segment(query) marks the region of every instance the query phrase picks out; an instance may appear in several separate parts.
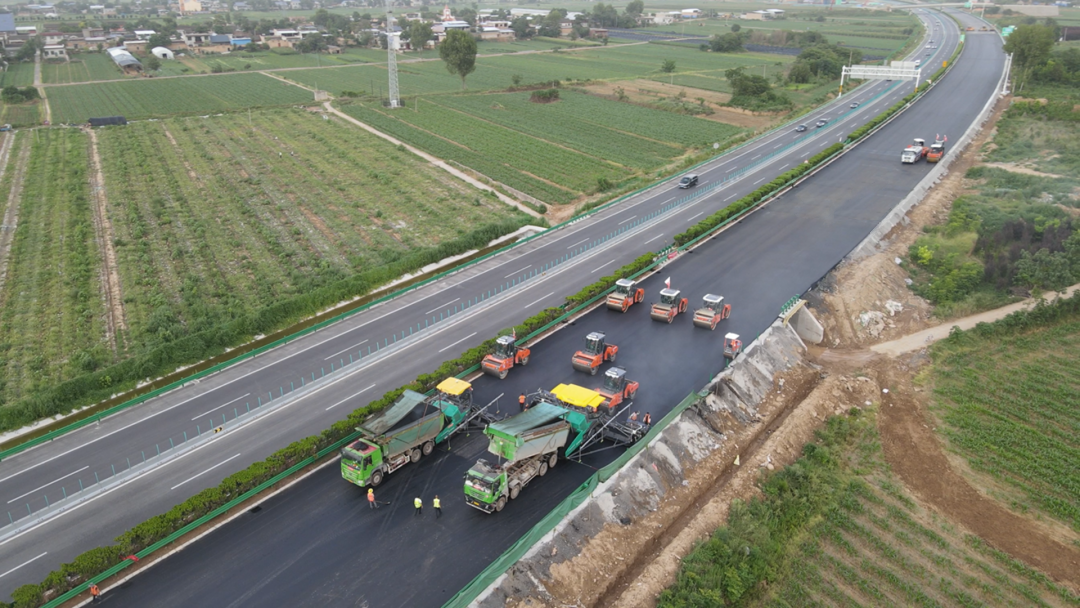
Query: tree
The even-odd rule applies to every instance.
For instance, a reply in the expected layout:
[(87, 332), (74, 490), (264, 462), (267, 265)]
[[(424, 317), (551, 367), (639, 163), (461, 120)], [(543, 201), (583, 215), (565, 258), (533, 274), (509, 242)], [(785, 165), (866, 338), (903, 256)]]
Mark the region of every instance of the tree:
[(662, 62), (661, 70), (665, 73), (670, 73), (674, 72), (676, 68), (676, 64), (674, 60), (666, 59)]
[(643, 0), (633, 0), (628, 3), (625, 9), (624, 8), (626, 14), (636, 17), (641, 15), (644, 10), (644, 5)]
[(418, 20), (411, 22), (409, 29), (409, 39), (412, 46), (415, 50), (419, 51), (423, 49), (425, 43), (433, 37), (432, 24)]
[(163, 33), (155, 33), (148, 38), (147, 46), (152, 49), (158, 47), (168, 47), (170, 40), (169, 36)]
[(1012, 54), (1014, 64), (1017, 68), (1017, 81), (1016, 92), (1022, 91), (1028, 77), (1033, 70), (1045, 64), (1048, 59), (1055, 41), (1053, 28), (1037, 25), (1019, 25), (1006, 39), (1004, 47), (1005, 52)]
[(741, 30), (741, 26), (739, 23), (735, 23), (731, 25), (731, 32), (736, 33), (740, 31)]
[(146, 68), (152, 71), (158, 71), (161, 67), (161, 61), (158, 57), (154, 55), (150, 55), (145, 62)]
[(535, 33), (535, 31), (530, 23), (529, 19), (525, 16), (520, 16), (511, 21), (510, 27), (515, 33), (516, 38), (520, 40), (531, 38)]
[(720, 35), (715, 35), (710, 39), (709, 48), (715, 52), (739, 52), (743, 51), (743, 38), (740, 34), (734, 33), (727, 33)]
[(539, 29), (539, 35), (546, 37), (559, 37), (561, 34), (561, 21), (566, 17), (567, 13), (565, 9), (553, 9), (543, 20)]
[(449, 30), (445, 39), (439, 46), (439, 53), (449, 72), (461, 77), (463, 91), (466, 87), (466, 77), (475, 70), (475, 63), (477, 52), (477, 42), (469, 33), (461, 30)]
[(459, 8), (461, 9), (456, 9), (457, 15), (456, 15), (459, 20), (464, 21), (470, 24), (470, 26), (475, 25), (477, 16), (477, 12), (471, 8)]
[(619, 23), (619, 16), (617, 10), (613, 5), (606, 5), (602, 3), (597, 3), (592, 12), (591, 17), (594, 22), (600, 27), (617, 27)]

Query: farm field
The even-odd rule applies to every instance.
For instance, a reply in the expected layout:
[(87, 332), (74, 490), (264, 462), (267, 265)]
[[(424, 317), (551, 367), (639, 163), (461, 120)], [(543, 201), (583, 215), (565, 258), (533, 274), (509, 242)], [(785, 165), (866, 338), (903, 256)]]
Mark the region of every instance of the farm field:
[(181, 114), (201, 114), (255, 107), (295, 104), (313, 101), (310, 92), (261, 74), (229, 74), (202, 77), (93, 83), (49, 88), (48, 92), (54, 123), (85, 123), (89, 117), (122, 115), (130, 119), (158, 117)]
[(20, 196), (11, 202), (19, 204), (18, 224), (8, 262), (7, 277), (0, 294), (0, 402), (5, 405), (35, 387), (52, 385), (94, 368), (98, 364), (112, 359), (105, 345), (104, 307), (98, 273), (99, 256), (93, 224), (87, 169), (87, 135), (76, 129), (48, 129), (16, 133), (17, 138), (1, 188), (6, 198), (11, 191), (16, 160), (22, 147), (31, 147)]
[(1038, 572), (995, 549), (919, 504), (889, 472), (882, 456), (873, 409), (858, 416), (844, 415), (831, 418), (799, 461), (765, 478), (762, 487), (765, 498), (732, 506), (727, 524), (685, 558), (676, 582), (662, 593), (656, 605), (662, 608), (729, 605), (782, 607), (793, 606), (1076, 606), (1080, 598)]
[(338, 119), (324, 120), (319, 114), (297, 109), (283, 109), (222, 116), (175, 118), (99, 130), (98, 134), (131, 347), (135, 354), (340, 281), (367, 270), (380, 268), (412, 252), (436, 246), (493, 225), (510, 232), (529, 218), (360, 129)]
[(25, 126), (32, 126), (40, 124), (42, 119), (40, 112), (42, 102), (37, 102), (25, 103), (13, 105), (3, 104), (0, 114), (0, 123), (5, 123), (10, 124), (16, 127)]
[(942, 423), (938, 427), (951, 449), (963, 457), (977, 474), (973, 481), (1018, 512), (1059, 521), (1080, 533), (1080, 472), (1076, 465), (1080, 460), (1080, 412), (1075, 405), (1080, 390), (1080, 314), (1030, 331), (996, 331), (980, 337), (978, 330), (964, 333), (963, 340), (940, 342), (933, 351), (934, 364), (929, 379), (935, 395), (935, 414)]
[(70, 62), (46, 62), (42, 64), (42, 80), (44, 84), (61, 84), (123, 79), (123, 75), (108, 55), (104, 53), (72, 53)]
[(9, 86), (26, 87), (34, 84), (34, 64), (31, 62), (24, 63), (20, 62), (11, 62), (5, 70), (0, 71), (0, 88)]
[(389, 112), (372, 105), (344, 105), (345, 112), (445, 159), (456, 161), (502, 183), (549, 203), (564, 204), (597, 191), (599, 178), (615, 184), (624, 179), (658, 169), (688, 151), (728, 140), (742, 131), (723, 124), (566, 91), (558, 103), (532, 104), (527, 92), (422, 98), (416, 106), (418, 110)]

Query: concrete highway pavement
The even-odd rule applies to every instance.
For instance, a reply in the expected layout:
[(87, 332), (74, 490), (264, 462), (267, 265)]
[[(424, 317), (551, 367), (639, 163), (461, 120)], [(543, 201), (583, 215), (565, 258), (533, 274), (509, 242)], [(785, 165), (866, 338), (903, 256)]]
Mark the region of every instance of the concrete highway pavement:
[[(45, 573), (86, 549), (109, 541), (132, 525), (171, 506), (296, 439), (315, 433), (344, 416), (344, 412), (437, 366), (439, 362), (552, 304), (643, 252), (654, 250), (705, 214), (714, 211), (848, 133), (910, 90), (910, 83), (873, 83), (804, 118), (811, 124), (822, 117), (831, 122), (804, 135), (784, 128), (701, 169), (699, 191), (732, 175), (740, 176), (688, 203), (671, 207), (684, 194), (668, 182), (616, 207), (533, 240), (510, 251), (210, 377), (0, 463), (0, 496), (11, 510), (37, 510), (48, 498), (53, 502), (144, 457), (210, 428), (272, 398), (283, 405), (254, 424), (226, 433), (182, 458), (1, 543), (0, 592), (6, 594), (22, 583), (40, 580)], [(946, 57), (957, 35), (951, 33), (938, 48)], [(927, 169), (912, 166), (907, 173), (913, 185)], [(902, 145), (891, 141), (889, 159), (894, 161)], [(853, 100), (870, 101), (853, 110), (848, 107)]]
[[(486, 515), (463, 504), (462, 475), (487, 446), (482, 435), (455, 438), (432, 457), (393, 474), (376, 492), (379, 499), (392, 503), (375, 512), (367, 507), (362, 490), (342, 480), (336, 464), (325, 468), (108, 594), (117, 606), (254, 605), (421, 607), (441, 605), (600, 466), (616, 456), (615, 450), (593, 454), (580, 463), (565, 461), (525, 489), (501, 514)], [(642, 384), (632, 408), (659, 417), (722, 367), (722, 332), (735, 331), (749, 340), (766, 328), (789, 296), (806, 291), (862, 240), (928, 170), (927, 165), (901, 166), (897, 153), (912, 137), (953, 132), (958, 139), (994, 92), (1004, 61), (997, 36), (968, 36), (968, 48), (957, 69), (914, 108), (810, 180), (646, 280), (646, 304), (655, 298), (666, 276), (695, 304), (705, 292), (721, 292), (733, 305), (733, 316), (713, 333), (694, 328), (686, 316), (669, 325), (649, 321), (647, 306), (636, 307), (625, 315), (599, 308), (537, 344), (529, 367), (514, 369), (505, 382), (483, 377), (475, 382), (477, 401), (484, 402), (501, 393), (511, 395), (568, 381), (594, 386), (601, 380), (570, 371), (569, 358), (587, 331), (604, 330), (620, 348), (618, 363)], [(420, 495), (428, 503), (438, 493), (446, 514), (438, 520), (429, 509), (420, 517), (412, 515), (411, 500)]]

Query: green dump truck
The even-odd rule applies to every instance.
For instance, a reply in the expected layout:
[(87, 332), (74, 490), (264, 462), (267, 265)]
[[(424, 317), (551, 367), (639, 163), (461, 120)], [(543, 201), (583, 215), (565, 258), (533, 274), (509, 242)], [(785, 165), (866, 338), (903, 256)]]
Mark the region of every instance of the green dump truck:
[(489, 452), (500, 458), (501, 464), (493, 464), (482, 458), (465, 474), (464, 492), (467, 504), (488, 513), (501, 511), (509, 500), (515, 499), (526, 485), (535, 478), (543, 476), (558, 461), (558, 450), (568, 444), (568, 437), (573, 442), (589, 430), (591, 423), (584, 414), (542, 401), (517, 415), (488, 425), (484, 432), (489, 438)]
[(472, 389), (470, 383), (454, 378), (449, 378), (438, 385), (435, 395), (429, 397), (408, 389), (395, 404), (369, 418), (357, 429), (363, 436), (341, 450), (341, 469), (343, 478), (361, 487), (380, 485), (386, 476), (408, 463), (415, 463), (432, 452), (435, 446), (477, 419), (484, 419), (483, 410), (472, 403)]

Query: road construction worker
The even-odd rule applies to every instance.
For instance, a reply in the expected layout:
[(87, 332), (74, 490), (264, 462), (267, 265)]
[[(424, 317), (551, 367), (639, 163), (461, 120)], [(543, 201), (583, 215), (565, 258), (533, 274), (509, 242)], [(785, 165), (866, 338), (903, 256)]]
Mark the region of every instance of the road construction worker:
[(89, 590), (91, 594), (93, 602), (98, 602), (101, 594), (100, 590), (96, 584), (90, 583)]
[(369, 488), (367, 494), (367, 498), (370, 509), (374, 509), (378, 507), (377, 503), (375, 499), (373, 488)]
[(422, 511), (422, 500), (419, 496), (414, 499), (415, 515), (420, 515)]
[(630, 416), (629, 419), (631, 421), (635, 421), (635, 423), (638, 419), (638, 414), (635, 410)]
[(441, 502), (438, 496), (436, 495), (433, 500), (433, 506), (436, 513), (437, 518), (441, 517)]
[(644, 425), (648, 427), (651, 426), (651, 416), (648, 412), (644, 414), (642, 421)]
[(523, 391), (519, 397), (519, 404), (522, 411), (526, 410), (526, 396), (524, 392)]

